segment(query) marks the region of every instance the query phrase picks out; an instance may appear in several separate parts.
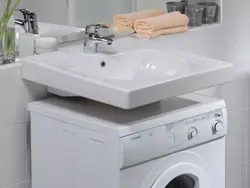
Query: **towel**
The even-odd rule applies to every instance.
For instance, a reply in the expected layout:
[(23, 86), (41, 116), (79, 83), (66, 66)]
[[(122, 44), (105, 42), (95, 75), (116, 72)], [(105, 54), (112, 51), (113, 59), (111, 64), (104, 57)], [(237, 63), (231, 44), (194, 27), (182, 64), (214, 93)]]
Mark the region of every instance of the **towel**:
[(182, 14), (179, 12), (173, 12), (171, 13), (170, 13), (153, 17), (150, 18), (138, 19), (135, 21), (134, 26), (135, 30), (139, 36), (143, 36), (146, 38), (152, 38), (158, 36), (158, 35), (171, 34), (177, 33), (184, 32), (188, 31), (188, 26), (189, 20), (187, 16)]
[(155, 9), (149, 9), (151, 10), (146, 10), (139, 12), (134, 12), (126, 14), (115, 15), (113, 19), (115, 25), (118, 27), (124, 28), (125, 27), (134, 28), (134, 23), (136, 19), (138, 19), (152, 17), (160, 15), (163, 15), (165, 12), (163, 10)]
[(149, 39), (156, 37), (156, 36), (165, 35), (180, 33), (187, 32), (188, 30), (188, 26), (182, 26), (178, 27), (170, 28), (166, 29), (162, 29), (157, 31), (155, 31), (151, 33), (142, 33), (136, 34), (139, 36), (137, 37)]

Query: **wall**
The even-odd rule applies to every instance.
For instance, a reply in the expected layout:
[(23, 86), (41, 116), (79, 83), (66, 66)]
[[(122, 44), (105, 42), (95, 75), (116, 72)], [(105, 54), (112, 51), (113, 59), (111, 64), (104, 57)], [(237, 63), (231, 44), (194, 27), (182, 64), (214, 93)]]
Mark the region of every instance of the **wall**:
[[(250, 169), (250, 148), (248, 151), (248, 143), (250, 143), (250, 130), (249, 126), (250, 122), (250, 100), (248, 96), (250, 93), (250, 86), (249, 77), (246, 73), (250, 66), (250, 56), (248, 52), (250, 48), (250, 38), (249, 34), (250, 28), (250, 14), (249, 9), (250, 5), (250, 1), (246, 0), (224, 0), (224, 20), (221, 26), (204, 30), (194, 31), (182, 35), (170, 36), (168, 43), (163, 45), (170, 48), (177, 48), (219, 59), (231, 62), (235, 65), (235, 70), (233, 82), (216, 88), (214, 93), (208, 95), (225, 98), (229, 109), (229, 126), (227, 140), (227, 167), (226, 171), (227, 175), (227, 188), (245, 188), (250, 187), (250, 177), (247, 173)], [(30, 157), (27, 143), (27, 131), (28, 119), (26, 109), (27, 102), (44, 97), (44, 88), (31, 83), (27, 83), (22, 82), (21, 77), (20, 66), (16, 65), (13, 67), (7, 65), (0, 68), (0, 86), (1, 90), (0, 107), (0, 171), (0, 188), (10, 187), (11, 188), (28, 188), (30, 180)], [(40, 20), (48, 20), (47, 14), (50, 10), (43, 13), (44, 7), (40, 10), (36, 4)], [(54, 18), (53, 22), (62, 23), (66, 20), (64, 18), (49, 16)], [(23, 6), (29, 5), (31, 9), (34, 4), (30, 4), (29, 0), (22, 0)], [(82, 21), (78, 19), (78, 24)], [(0, 10), (1, 6), (2, 1), (0, 1)]]
[(31, 101), (37, 100), (46, 96), (45, 88), (30, 82), (24, 82), (21, 77), (21, 64), (16, 63), (11, 65), (0, 66), (0, 86), (1, 90), (0, 105), (0, 164), (0, 188), (29, 188), (30, 186), (31, 171), (30, 170), (30, 160), (29, 139), (28, 135), (29, 131), (29, 117), (26, 109), (27, 107), (27, 103)]
[(249, 34), (250, 28), (249, 24), (247, 24), (250, 20), (250, 13), (248, 7), (250, 7), (250, 1), (244, 0), (231, 0), (227, 1), (224, 1), (224, 20), (219, 32), (223, 34), (214, 39), (223, 44), (222, 48), (218, 49), (220, 53), (220, 58), (233, 63), (235, 70), (233, 82), (225, 85), (217, 89), (215, 96), (225, 98), (229, 109), (229, 126), (226, 145), (227, 155), (227, 165), (226, 174), (227, 180), (227, 188), (246, 188), (250, 187), (250, 147), (249, 149), (250, 141), (250, 83), (248, 71), (250, 70), (250, 56), (249, 52), (250, 46), (250, 38)]
[(229, 126), (227, 140), (227, 167), (226, 172), (227, 182), (227, 188), (246, 188), (250, 187), (250, 162), (250, 150), (248, 145), (250, 144), (250, 109), (249, 111), (250, 103), (250, 87), (249, 76), (247, 73), (250, 67), (250, 56), (249, 52), (250, 46), (250, 39), (249, 35), (250, 27), (248, 23), (250, 20), (250, 13), (248, 7), (250, 7), (250, 1), (244, 0), (224, 0), (224, 20), (221, 29), (222, 35), (214, 39), (219, 43), (223, 43), (222, 49), (217, 49), (221, 52), (220, 58), (233, 63), (235, 70), (234, 79), (232, 83), (224, 85), (223, 87), (217, 89), (217, 94), (226, 99), (229, 110)]
[[(29, 116), (26, 109), (28, 102), (40, 99), (46, 96), (45, 88), (41, 86), (34, 84), (30, 82), (24, 82), (21, 77), (21, 64), (15, 64), (11, 65), (0, 66), (0, 92), (1, 90), (0, 99), (0, 188), (30, 188), (31, 186), (30, 182), (31, 178), (30, 161), (29, 139), (28, 135), (29, 131)], [(25, 7), (30, 3), (26, 0), (21, 2), (21, 6)], [(3, 5), (4, 1), (0, 0), (0, 13), (3, 9)]]

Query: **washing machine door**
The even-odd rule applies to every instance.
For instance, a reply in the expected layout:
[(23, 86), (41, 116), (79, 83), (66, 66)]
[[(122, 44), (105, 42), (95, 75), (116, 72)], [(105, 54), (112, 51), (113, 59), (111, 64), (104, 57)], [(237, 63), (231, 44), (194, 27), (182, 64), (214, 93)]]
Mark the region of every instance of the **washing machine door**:
[(157, 174), (157, 176), (154, 176), (154, 181), (150, 184), (149, 188), (211, 188), (211, 174), (212, 172), (209, 165), (198, 155), (188, 152), (184, 152), (180, 155), (174, 155), (169, 158), (167, 158), (160, 163), (158, 165), (151, 173), (152, 176), (149, 179), (153, 180), (153, 174)]
[(152, 186), (152, 188), (210, 188), (210, 182), (208, 176), (204, 170), (200, 167), (190, 163), (179, 163), (177, 164), (172, 166), (159, 176)]

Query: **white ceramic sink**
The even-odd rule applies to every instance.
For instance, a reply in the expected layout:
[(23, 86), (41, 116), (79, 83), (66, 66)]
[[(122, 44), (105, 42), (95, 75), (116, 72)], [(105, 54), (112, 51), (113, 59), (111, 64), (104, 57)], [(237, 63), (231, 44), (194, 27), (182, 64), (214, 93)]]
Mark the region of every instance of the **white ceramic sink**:
[(80, 40), (82, 40), (84, 36), (84, 29), (77, 28), (68, 26), (52, 24), (48, 23), (39, 22), (38, 24), (39, 28), (39, 35), (42, 36), (46, 36), (53, 37), (57, 38), (59, 44), (64, 43)]
[[(117, 80), (125, 80), (129, 81), (138, 80), (148, 82), (159, 79), (167, 77), (171, 77), (175, 76), (179, 73), (189, 71), (189, 67), (180, 63), (173, 64), (169, 63), (165, 64), (160, 52), (156, 50), (143, 50), (138, 50), (128, 51), (123, 53), (119, 53), (114, 55), (105, 55), (101, 54), (97, 55), (86, 55), (83, 53), (72, 53), (63, 58), (64, 59), (56, 64), (52, 64), (58, 68), (62, 68), (62, 62), (66, 65), (67, 63), (68, 70), (73, 74), (77, 74), (79, 75), (102, 79)], [(65, 56), (60, 54), (61, 57)]]
[(160, 49), (148, 49), (138, 48), (131, 50), (125, 50), (124, 44), (128, 46), (132, 45), (120, 40), (120, 44), (113, 44), (118, 53), (112, 55), (102, 54), (87, 55), (82, 52), (82, 45), (77, 45), (71, 48), (65, 48), (57, 52), (49, 53), (38, 56), (33, 56), (23, 59), (23, 78), (37, 83), (45, 85), (51, 88), (70, 93), (72, 95), (81, 96), (125, 109), (130, 109), (152, 103), (170, 97), (186, 93), (221, 84), (230, 81), (232, 76), (232, 65), (221, 61), (207, 58), (178, 51), (172, 51)]
[(204, 67), (208, 67), (211, 65), (198, 63), (189, 57), (185, 56), (184, 57), (180, 57), (174, 52), (167, 54), (163, 52), (158, 50), (146, 49), (142, 49), (138, 50), (134, 50), (116, 54), (114, 55), (97, 54), (91, 55), (87, 55), (81, 52), (73, 53), (65, 53), (59, 52), (53, 55), (58, 56), (57, 60), (51, 63), (50, 65), (64, 71), (68, 71), (73, 74), (95, 78), (102, 79), (115, 80), (134, 81), (138, 81), (146, 83), (168, 79), (173, 79), (181, 76), (185, 74), (191, 74), (195, 71), (196, 72), (202, 71)]

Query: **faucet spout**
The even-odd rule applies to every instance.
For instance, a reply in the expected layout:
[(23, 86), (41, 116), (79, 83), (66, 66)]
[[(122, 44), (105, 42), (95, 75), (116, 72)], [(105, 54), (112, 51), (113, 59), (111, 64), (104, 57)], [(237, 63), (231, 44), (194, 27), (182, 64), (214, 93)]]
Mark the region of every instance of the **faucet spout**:
[(38, 34), (38, 28), (37, 17), (35, 13), (27, 9), (19, 9), (15, 11), (20, 11), (23, 15), (24, 19), (23, 20), (21, 19), (15, 19), (15, 23), (22, 26), (24, 29), (26, 33)]
[(94, 43), (102, 43), (108, 45), (112, 45), (113, 41), (113, 39), (112, 38), (104, 37), (99, 37), (101, 38), (93, 36), (92, 39)]
[(97, 53), (98, 51), (98, 46), (99, 44), (112, 45), (113, 41), (114, 40), (110, 37), (106, 37), (100, 36), (99, 31), (100, 28), (104, 29), (108, 29), (108, 27), (103, 25), (98, 24), (96, 25), (88, 25), (85, 30), (84, 47), (84, 52), (87, 53)]

